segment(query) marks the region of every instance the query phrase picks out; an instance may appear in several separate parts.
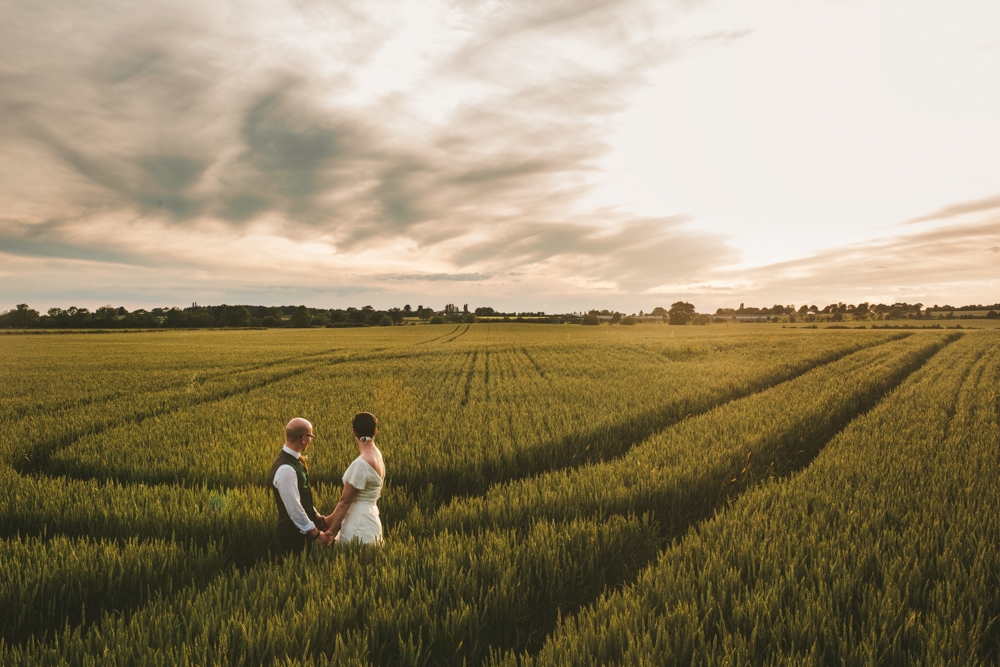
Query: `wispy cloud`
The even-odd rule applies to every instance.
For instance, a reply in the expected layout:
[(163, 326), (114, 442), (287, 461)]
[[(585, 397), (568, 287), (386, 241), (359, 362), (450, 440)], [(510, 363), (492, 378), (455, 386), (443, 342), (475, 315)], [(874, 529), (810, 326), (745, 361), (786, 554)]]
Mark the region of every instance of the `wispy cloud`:
[(917, 217), (906, 221), (906, 224), (943, 220), (969, 214), (988, 212), (996, 209), (1000, 209), (1000, 195), (996, 195), (991, 197), (953, 204), (945, 207), (926, 215)]
[(488, 280), (493, 277), (493, 274), (470, 273), (443, 273), (427, 274), (412, 273), (408, 274), (389, 274), (382, 276), (377, 276), (375, 278), (398, 281), (429, 281), (433, 282), (442, 281), (475, 282)]
[(722, 43), (729, 44), (737, 42), (753, 34), (753, 29), (746, 28), (737, 30), (717, 31), (698, 36), (695, 41), (713, 43)]
[[(993, 302), (1000, 300), (1000, 265), (996, 249), (1000, 246), (1000, 217), (995, 216), (984, 221), (954, 225), (830, 249), (804, 258), (734, 273), (719, 272), (713, 277), (732, 286), (731, 292), (737, 300), (751, 302), (779, 293), (787, 300), (797, 303), (827, 301), (920, 301), (926, 304), (966, 299), (973, 303), (984, 299), (983, 290), (994, 293)], [(692, 294), (707, 293), (694, 288)]]

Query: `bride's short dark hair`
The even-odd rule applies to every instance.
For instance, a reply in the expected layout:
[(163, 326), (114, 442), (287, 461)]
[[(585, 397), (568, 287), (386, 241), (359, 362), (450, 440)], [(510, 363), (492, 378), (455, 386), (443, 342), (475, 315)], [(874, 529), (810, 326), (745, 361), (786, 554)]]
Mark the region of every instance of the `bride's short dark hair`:
[(352, 422), (353, 431), (360, 437), (373, 437), (377, 428), (377, 418), (372, 414), (367, 412), (363, 412), (355, 415)]

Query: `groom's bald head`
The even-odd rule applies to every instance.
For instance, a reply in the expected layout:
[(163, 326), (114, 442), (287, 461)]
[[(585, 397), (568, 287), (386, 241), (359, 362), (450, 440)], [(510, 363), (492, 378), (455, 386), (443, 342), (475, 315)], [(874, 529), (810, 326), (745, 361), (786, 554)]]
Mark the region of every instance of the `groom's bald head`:
[(286, 444), (298, 443), (304, 436), (312, 434), (313, 427), (310, 422), (302, 418), (294, 418), (285, 426), (285, 438)]

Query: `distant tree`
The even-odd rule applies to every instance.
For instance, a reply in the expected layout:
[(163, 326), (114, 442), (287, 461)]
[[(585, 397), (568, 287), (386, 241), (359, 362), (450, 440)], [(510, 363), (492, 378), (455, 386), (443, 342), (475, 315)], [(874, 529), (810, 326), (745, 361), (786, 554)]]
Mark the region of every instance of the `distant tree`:
[(466, 313), (462, 320), (465, 323), (471, 324), (476, 322), (476, 315), (472, 313)]
[(586, 325), (595, 326), (600, 324), (600, 320), (598, 316), (594, 314), (588, 314), (583, 316), (581, 324)]
[(300, 305), (291, 316), (290, 321), (293, 327), (302, 328), (311, 326), (313, 318), (308, 308), (304, 305)]
[(196, 306), (184, 310), (188, 315), (188, 326), (203, 328), (211, 327), (215, 325), (215, 319), (209, 309), (204, 307)]
[(85, 327), (91, 325), (92, 315), (88, 308), (82, 308), (70, 307), (67, 312), (70, 314), (71, 320), (71, 326), (78, 327)]
[(251, 316), (248, 310), (243, 306), (235, 306), (223, 305), (220, 312), (218, 320), (218, 325), (222, 327), (245, 327), (250, 325), (251, 320)]
[(379, 322), (379, 326), (393, 326), (393, 319), (391, 315), (387, 313), (380, 318)]
[(1000, 318), (1000, 313), (994, 310), (990, 310), (986, 315), (986, 319), (996, 319)]
[(433, 308), (428, 307), (418, 306), (416, 313), (418, 318), (426, 320), (431, 318), (434, 314)]
[(403, 311), (407, 316), (411, 314), (412, 310), (411, 305), (407, 304), (403, 307)]
[(445, 305), (444, 312), (445, 315), (453, 315), (459, 313), (459, 308), (455, 305), (450, 303)]
[(692, 318), (691, 323), (693, 325), (707, 325), (711, 323), (712, 319), (709, 315), (705, 314), (697, 314)]
[(97, 309), (93, 315), (93, 321), (96, 326), (108, 328), (117, 326), (118, 322), (118, 309), (110, 305), (105, 305)]
[(620, 319), (620, 324), (629, 326), (636, 325), (638, 321), (635, 316), (627, 316)]
[(260, 306), (251, 314), (263, 320), (270, 317), (278, 321), (282, 321), (283, 311), (281, 307), (274, 307)]
[(903, 311), (899, 308), (893, 307), (888, 313), (888, 319), (892, 320), (899, 319), (903, 318)]
[[(167, 312), (165, 320), (165, 325), (172, 328), (184, 328), (189, 326), (190, 322), (190, 314), (179, 308), (172, 308)], [(97, 310), (99, 314), (101, 309)]]
[(668, 317), (668, 311), (662, 307), (659, 306), (654, 308), (650, 314), (657, 317), (666, 318)]
[(15, 310), (8, 312), (5, 317), (6, 325), (12, 328), (21, 329), (33, 327), (38, 325), (40, 317), (39, 313), (35, 310), (30, 308), (27, 304), (18, 304)]
[[(160, 322), (149, 312), (144, 309), (136, 309), (127, 315), (123, 321), (124, 327), (137, 328), (157, 328)], [(210, 321), (214, 324), (214, 320)]]
[(614, 312), (611, 316), (611, 323), (616, 324), (620, 322), (622, 318), (622, 314), (619, 312)]
[(497, 312), (491, 307), (477, 307), (474, 312), (478, 316), (492, 316)]
[(678, 301), (672, 304), (668, 312), (668, 320), (670, 325), (685, 325), (690, 323), (695, 314), (695, 306), (687, 302)]
[(443, 324), (445, 321), (443, 317), (439, 315), (433, 315), (429, 320), (429, 324)]

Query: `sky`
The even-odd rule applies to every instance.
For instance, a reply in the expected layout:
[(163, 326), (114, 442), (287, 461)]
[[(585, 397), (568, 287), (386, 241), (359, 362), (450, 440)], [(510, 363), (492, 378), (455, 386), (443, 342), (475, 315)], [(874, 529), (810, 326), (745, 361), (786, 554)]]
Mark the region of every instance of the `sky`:
[(508, 310), (564, 312), (606, 308), (634, 312), (685, 300), (707, 313), (719, 307), (906, 301), (933, 304), (1000, 303), (1000, 4), (992, 0), (707, 0), (393, 1), (141, 2), (0, 1), (0, 312), (24, 302), (37, 309), (123, 305), (129, 309), (228, 303), (338, 307), (467, 304)]

